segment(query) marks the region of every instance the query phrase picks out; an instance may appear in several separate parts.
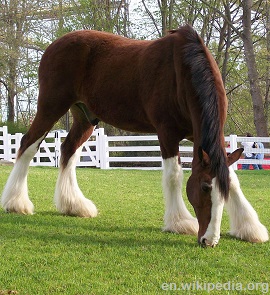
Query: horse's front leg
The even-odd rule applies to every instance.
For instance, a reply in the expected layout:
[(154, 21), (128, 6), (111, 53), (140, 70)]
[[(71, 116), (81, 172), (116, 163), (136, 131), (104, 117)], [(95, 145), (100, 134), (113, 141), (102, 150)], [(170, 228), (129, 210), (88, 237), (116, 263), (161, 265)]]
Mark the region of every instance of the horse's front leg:
[(218, 243), (220, 239), (221, 224), (223, 212), (224, 204), (224, 198), (221, 197), (220, 194), (219, 190), (216, 184), (216, 180), (215, 177), (212, 181), (211, 202), (212, 206), (211, 207), (211, 218), (206, 231), (204, 235), (200, 238), (199, 242), (203, 247), (206, 246), (215, 247)]
[(197, 219), (193, 217), (186, 207), (182, 197), (182, 193), (183, 171), (181, 166), (179, 163), (178, 156), (168, 158), (163, 160), (163, 190), (165, 201), (165, 210), (164, 223), (165, 221), (164, 231), (168, 231), (178, 233), (197, 235), (198, 231), (198, 224)]
[(265, 242), (269, 240), (268, 232), (266, 228), (259, 220), (257, 213), (245, 197), (242, 191), (236, 174), (230, 166), (230, 193), (229, 200), (225, 203), (227, 210), (229, 214), (230, 222), (230, 234), (245, 241), (261, 243), (259, 242)]

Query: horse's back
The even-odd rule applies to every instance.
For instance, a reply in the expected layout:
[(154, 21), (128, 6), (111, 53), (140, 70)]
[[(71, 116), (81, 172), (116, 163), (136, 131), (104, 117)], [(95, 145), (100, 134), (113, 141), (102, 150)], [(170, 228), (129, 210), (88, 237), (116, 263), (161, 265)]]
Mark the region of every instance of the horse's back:
[[(138, 59), (143, 48), (149, 42), (130, 39), (108, 33), (91, 30), (86, 30), (82, 31), (77, 31), (66, 34), (52, 43), (46, 50), (41, 60), (39, 71), (39, 79), (51, 80), (56, 81), (60, 78), (65, 79), (67, 86), (73, 84), (84, 82), (87, 77), (90, 79), (97, 78), (99, 74), (117, 69), (117, 73), (120, 73), (121, 69), (126, 67), (131, 64), (136, 65)], [(116, 73), (112, 73), (114, 76)]]
[[(53, 101), (57, 100), (58, 104), (68, 103), (70, 106), (77, 102), (83, 102), (95, 116), (105, 122), (120, 128), (133, 131), (156, 132), (156, 126), (162, 119), (167, 122), (167, 114), (175, 111), (175, 104), (178, 100), (177, 92), (184, 92), (178, 88), (183, 86), (181, 82), (183, 72), (181, 68), (181, 49), (185, 43), (185, 35), (179, 31), (154, 41), (145, 41), (129, 39), (109, 33), (85, 30), (68, 33), (51, 44), (47, 49), (42, 58), (39, 71), (40, 93), (39, 101), (41, 105), (43, 101), (48, 105), (48, 100)], [(175, 115), (178, 119), (182, 114)], [(187, 113), (185, 109), (180, 112)]]
[[(41, 60), (41, 67), (47, 65), (46, 63), (50, 62), (51, 66), (56, 66), (60, 62), (64, 63), (64, 62), (68, 63), (78, 61), (90, 62), (89, 59), (96, 59), (105, 55), (108, 57), (111, 54), (117, 53), (118, 56), (125, 52), (125, 53), (139, 50), (142, 45), (149, 43), (146, 41), (141, 41), (127, 38), (109, 33), (92, 30), (83, 30), (81, 31), (76, 31), (68, 33), (56, 40), (48, 46)], [(86, 57), (89, 60), (85, 60)]]

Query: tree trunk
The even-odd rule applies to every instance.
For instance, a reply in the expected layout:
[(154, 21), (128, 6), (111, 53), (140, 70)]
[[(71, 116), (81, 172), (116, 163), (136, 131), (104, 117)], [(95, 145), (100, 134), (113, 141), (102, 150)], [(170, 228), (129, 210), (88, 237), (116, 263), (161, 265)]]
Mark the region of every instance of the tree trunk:
[(14, 0), (15, 1), (10, 1), (10, 5), (11, 6), (7, 7), (10, 16), (7, 21), (7, 43), (9, 55), (7, 64), (8, 66), (7, 84), (8, 86), (8, 110), (7, 121), (14, 122), (15, 116), (15, 98), (17, 94), (17, 77), (18, 67), (20, 52), (20, 47), (22, 43), (24, 15), (25, 11), (21, 11), (20, 15), (18, 12), (18, 2)]
[(252, 98), (253, 104), (254, 122), (258, 136), (268, 136), (266, 118), (264, 113), (264, 109), (263, 98), (260, 90), (259, 83), (254, 50), (252, 39), (251, 28), (251, 16), (252, 0), (242, 0), (243, 14), (243, 33), (242, 35), (244, 47), (244, 51), (248, 70), (248, 77), (250, 85), (250, 93)]
[[(227, 35), (224, 39), (226, 43), (225, 44), (225, 51), (224, 58), (222, 66), (222, 77), (224, 85), (226, 85), (227, 66), (228, 64), (229, 58), (229, 54), (231, 43), (231, 28), (225, 21), (224, 24), (224, 28)], [(226, 4), (224, 1), (224, 7), (226, 16), (227, 16), (229, 21), (231, 22), (231, 21), (230, 2), (228, 1)]]
[(267, 55), (266, 62), (267, 60), (266, 73), (266, 79), (265, 77), (266, 84), (265, 101), (266, 117), (268, 123), (269, 114), (270, 96), (270, 4), (268, 1), (266, 4), (266, 41)]
[(160, 8), (162, 21), (162, 36), (165, 36), (167, 32), (167, 12), (168, 14), (167, 0), (161, 0)]
[(8, 99), (8, 110), (7, 121), (10, 122), (14, 123), (15, 117), (15, 107), (14, 103), (15, 99), (15, 93), (12, 88), (10, 92), (9, 90)]

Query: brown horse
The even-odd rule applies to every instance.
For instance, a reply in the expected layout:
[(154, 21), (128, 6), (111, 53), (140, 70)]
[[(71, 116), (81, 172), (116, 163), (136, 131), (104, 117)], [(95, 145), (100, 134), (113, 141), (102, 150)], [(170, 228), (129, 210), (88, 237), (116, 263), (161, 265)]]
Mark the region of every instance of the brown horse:
[[(16, 163), (7, 183), (2, 196), (2, 205), (6, 211), (28, 214), (33, 213), (33, 205), (28, 196), (27, 185), (28, 166), (41, 142), (57, 120), (70, 109), (73, 116), (73, 125), (61, 149), (61, 164), (55, 192), (55, 200), (58, 210), (64, 214), (86, 217), (95, 217), (98, 213), (94, 204), (84, 197), (77, 183), (75, 169), (81, 146), (91, 135), (95, 126), (99, 120), (125, 130), (158, 134), (163, 161), (163, 185), (165, 201), (165, 230), (179, 233), (198, 234), (198, 241), (203, 245), (214, 246), (218, 243), (220, 235), (220, 226), (224, 201), (227, 201), (231, 219), (232, 235), (253, 242), (262, 242), (268, 240), (267, 230), (259, 221), (257, 214), (244, 197), (235, 174), (229, 166), (240, 158), (242, 150), (237, 150), (227, 157), (224, 146), (224, 136), (223, 131), (227, 109), (227, 99), (218, 66), (201, 39), (190, 26), (184, 26), (155, 41), (141, 41), (129, 39), (107, 33), (94, 31), (78, 31), (67, 34), (54, 42), (48, 47), (41, 60), (39, 71), (39, 82), (40, 88), (36, 116), (29, 130), (22, 140)], [(191, 139), (194, 144), (194, 157), (192, 165), (192, 174), (187, 183), (187, 194), (198, 218), (193, 218), (182, 200), (182, 185), (183, 175), (178, 156), (179, 150), (179, 141), (185, 138)]]

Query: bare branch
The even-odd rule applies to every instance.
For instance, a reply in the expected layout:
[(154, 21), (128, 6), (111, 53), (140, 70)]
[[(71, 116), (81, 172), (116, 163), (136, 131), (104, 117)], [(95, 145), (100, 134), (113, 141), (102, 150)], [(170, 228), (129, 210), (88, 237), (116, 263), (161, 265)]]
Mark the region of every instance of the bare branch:
[(142, 2), (146, 11), (153, 23), (160, 37), (162, 36), (162, 35), (156, 23), (155, 19), (152, 14), (151, 12), (146, 5), (145, 0), (142, 0)]
[(237, 34), (241, 39), (243, 36), (242, 32), (238, 30), (228, 18), (225, 14), (215, 7), (213, 7), (207, 2), (203, 0), (201, 0), (201, 2), (211, 8), (220, 15)]
[(0, 79), (0, 83), (2, 83), (8, 92), (9, 89), (7, 84), (4, 80)]

